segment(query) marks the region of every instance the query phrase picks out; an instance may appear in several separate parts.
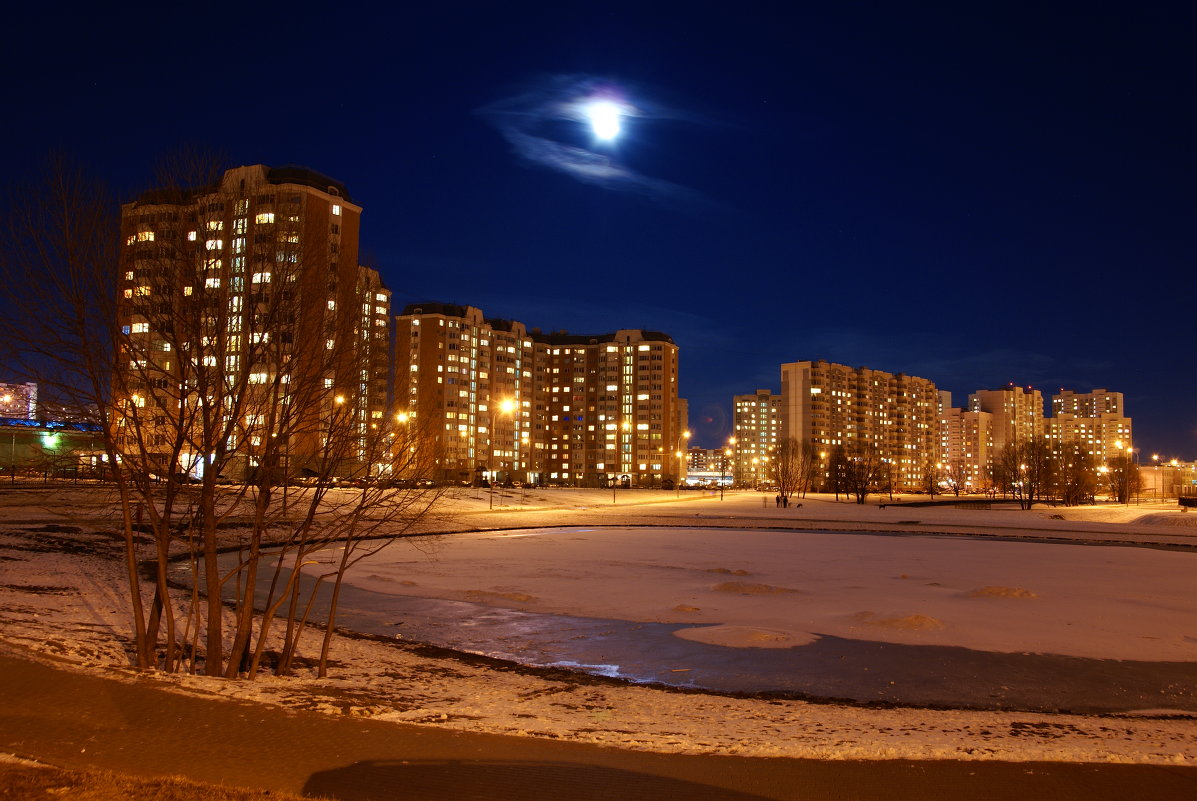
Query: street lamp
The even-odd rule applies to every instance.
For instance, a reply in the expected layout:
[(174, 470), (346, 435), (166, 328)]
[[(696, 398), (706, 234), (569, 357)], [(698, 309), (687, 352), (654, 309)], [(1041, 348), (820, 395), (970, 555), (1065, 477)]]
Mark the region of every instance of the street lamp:
[(741, 478), (741, 471), (739, 468), (739, 455), (736, 449), (737, 439), (734, 435), (728, 438), (728, 445), (727, 454), (733, 457), (732, 468), (732, 483), (734, 487)]
[(685, 465), (683, 457), (688, 451), (688, 440), (692, 434), (689, 430), (683, 430), (679, 436), (677, 453), (678, 463), (677, 477), (675, 486), (680, 498), (680, 486), (686, 474)]
[[(496, 417), (494, 406), (489, 408), (490, 414), (490, 461), (493, 466), (495, 459), (495, 453), (496, 431), (495, 427)], [(515, 402), (508, 397), (499, 402), (499, 414), (510, 414), (515, 408)], [(490, 507), (493, 511), (494, 503), (494, 486), (498, 473), (492, 466), (490, 471), (489, 484)]]

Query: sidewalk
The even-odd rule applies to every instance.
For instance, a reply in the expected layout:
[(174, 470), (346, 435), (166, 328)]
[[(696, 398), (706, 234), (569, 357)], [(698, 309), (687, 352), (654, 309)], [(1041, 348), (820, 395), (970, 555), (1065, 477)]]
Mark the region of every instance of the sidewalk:
[(1051, 798), (1055, 801), (1165, 801), (1197, 797), (1197, 768), (1130, 765), (1088, 765), (1038, 763), (881, 761), (847, 762), (675, 755), (628, 751), (540, 739), (469, 734), (347, 717), (336, 717), (169, 692), (148, 679), (104, 679), (0, 653), (0, 750), (66, 768), (99, 768), (143, 775), (179, 775), (205, 782), (307, 793), (352, 801), (367, 800), (566, 799), (570, 801), (681, 798), (696, 801), (770, 799), (963, 799), (993, 801)]

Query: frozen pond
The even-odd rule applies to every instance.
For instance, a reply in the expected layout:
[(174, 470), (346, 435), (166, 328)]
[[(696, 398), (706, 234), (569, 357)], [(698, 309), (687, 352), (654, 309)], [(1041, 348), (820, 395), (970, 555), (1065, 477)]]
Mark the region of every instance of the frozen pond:
[(1082, 712), (1197, 711), (1197, 595), (1192, 590), (1197, 554), (1144, 548), (939, 537), (737, 529), (612, 527), (539, 529), (437, 537), (419, 551), (400, 541), (352, 571), (341, 604), (338, 626), (541, 666), (558, 666), (636, 681), (742, 693), (775, 693), (860, 702)]

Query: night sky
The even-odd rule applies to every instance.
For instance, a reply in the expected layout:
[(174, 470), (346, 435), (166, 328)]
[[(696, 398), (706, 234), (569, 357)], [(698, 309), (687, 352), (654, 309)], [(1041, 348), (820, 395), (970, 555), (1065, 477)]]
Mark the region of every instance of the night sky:
[[(466, 304), (546, 330), (597, 333), (636, 327), (669, 332), (682, 348), (681, 395), (689, 399), (695, 444), (713, 447), (730, 433), (731, 395), (779, 386), (780, 362), (817, 358), (930, 378), (963, 406), (970, 391), (1016, 383), (1044, 390), (1105, 388), (1125, 392), (1142, 456), (1197, 458), (1197, 275), (1193, 268), (1197, 175), (1196, 20), (1191, 3), (643, 3), (441, 3), (384, 12), (347, 3), (271, 5), (269, 12), (210, 4), (99, 6), (87, 12), (8, 10), (3, 89), (6, 184), (36, 182), (50, 153), (66, 153), (129, 199), (148, 186), (156, 163), (185, 147), (216, 153), (228, 164), (303, 164), (344, 182), (363, 211), (362, 261), (381, 270), (397, 307), (427, 299)], [(597, 94), (618, 99), (631, 114), (614, 144), (597, 143), (570, 103)]]

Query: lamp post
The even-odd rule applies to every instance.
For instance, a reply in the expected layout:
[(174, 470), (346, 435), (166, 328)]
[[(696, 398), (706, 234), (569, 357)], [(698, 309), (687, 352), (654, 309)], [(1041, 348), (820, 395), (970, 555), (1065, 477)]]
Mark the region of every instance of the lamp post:
[[(493, 466), (495, 459), (495, 451), (496, 431), (495, 427), (496, 417), (495, 408), (489, 407), (490, 417), (490, 462)], [(496, 483), (497, 471), (492, 467), (490, 471), (489, 483), (490, 509), (494, 509), (494, 484)], [(504, 414), (509, 414), (515, 409), (515, 402), (509, 398), (505, 398), (499, 402), (499, 413)]]
[(740, 483), (741, 476), (740, 465), (740, 451), (736, 450), (736, 437), (728, 437), (728, 453), (731, 457), (731, 487)]
[(720, 501), (724, 500), (724, 493), (726, 481), (727, 467), (728, 461), (732, 454), (731, 448), (725, 448), (723, 451), (723, 459), (721, 459)]
[(684, 457), (688, 450), (688, 440), (692, 434), (689, 430), (685, 430), (679, 433), (678, 448), (676, 453), (677, 459), (677, 474), (675, 487), (678, 497), (680, 497), (680, 487), (686, 474), (686, 467)]

